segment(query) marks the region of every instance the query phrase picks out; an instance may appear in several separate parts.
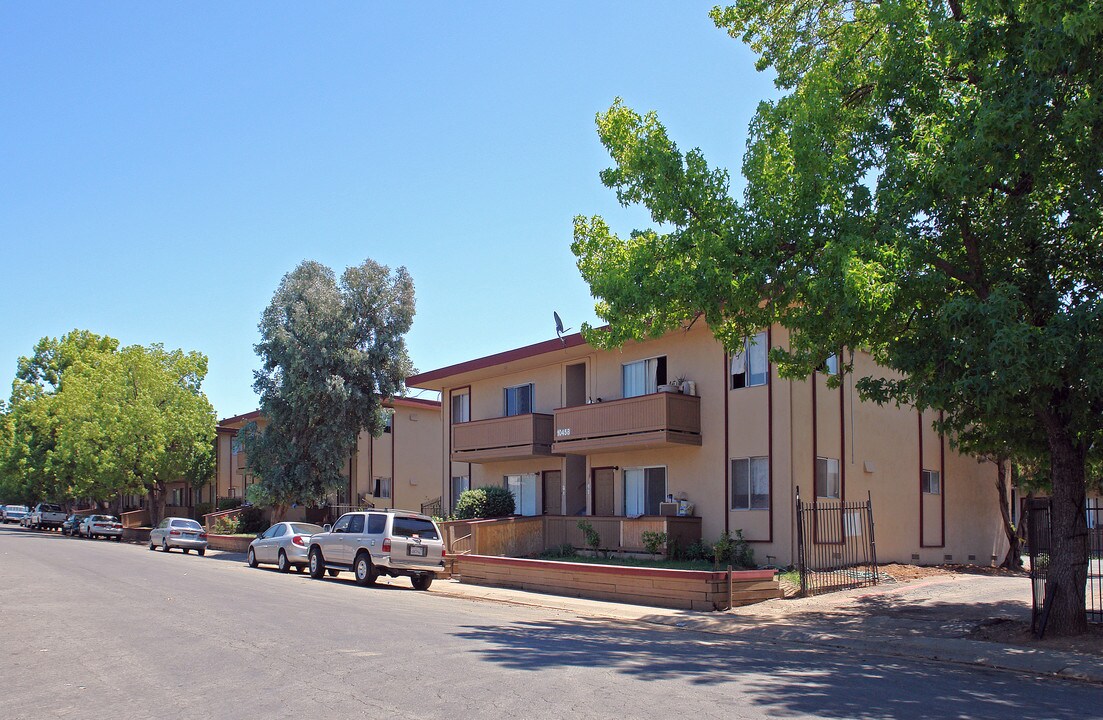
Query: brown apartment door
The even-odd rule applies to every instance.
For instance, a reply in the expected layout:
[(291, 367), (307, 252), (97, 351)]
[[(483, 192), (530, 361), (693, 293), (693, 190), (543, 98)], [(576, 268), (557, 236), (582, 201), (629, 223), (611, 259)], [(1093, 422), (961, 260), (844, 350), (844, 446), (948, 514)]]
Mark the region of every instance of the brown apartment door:
[(614, 468), (594, 468), (592, 472), (592, 507), (594, 516), (615, 516)]
[(563, 495), (562, 472), (558, 470), (552, 471), (544, 471), (543, 476), (543, 514), (552, 515), (563, 515)]

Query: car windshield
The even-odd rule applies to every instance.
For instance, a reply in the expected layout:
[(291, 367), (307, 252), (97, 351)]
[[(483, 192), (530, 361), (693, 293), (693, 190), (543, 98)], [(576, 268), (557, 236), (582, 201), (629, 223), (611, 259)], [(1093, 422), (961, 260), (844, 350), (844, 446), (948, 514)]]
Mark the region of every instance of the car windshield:
[(294, 534), (310, 535), (322, 533), (324, 531), (322, 527), (313, 524), (301, 523), (292, 523), (291, 527)]
[(171, 521), (172, 527), (178, 527), (187, 529), (200, 530), (202, 529), (199, 523), (193, 520), (180, 519)]
[(25, 506), (16, 505), (8, 506), (8, 511), (15, 512), (27, 512), (28, 508)]
[(98, 516), (93, 516), (92, 520), (96, 522), (115, 522), (116, 518), (112, 516), (102, 515), (96, 515)]
[(42, 512), (57, 512), (61, 511), (61, 507), (57, 505), (46, 504), (42, 505)]

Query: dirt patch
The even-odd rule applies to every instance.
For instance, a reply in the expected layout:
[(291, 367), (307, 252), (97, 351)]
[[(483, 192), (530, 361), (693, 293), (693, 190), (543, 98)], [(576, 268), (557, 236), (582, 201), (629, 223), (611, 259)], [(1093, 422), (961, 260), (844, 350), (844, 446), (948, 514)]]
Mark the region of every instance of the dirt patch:
[(1034, 637), (1030, 630), (1030, 622), (1005, 619), (994, 619), (983, 622), (966, 635), (969, 639), (1003, 643), (1041, 649), (1082, 653), (1103, 657), (1103, 625), (1089, 625), (1088, 634), (1072, 637), (1046, 637), (1040, 640)]
[(898, 582), (905, 582), (935, 576), (952, 574), (956, 570), (940, 566), (921, 566), (890, 563), (878, 566), (879, 572)]

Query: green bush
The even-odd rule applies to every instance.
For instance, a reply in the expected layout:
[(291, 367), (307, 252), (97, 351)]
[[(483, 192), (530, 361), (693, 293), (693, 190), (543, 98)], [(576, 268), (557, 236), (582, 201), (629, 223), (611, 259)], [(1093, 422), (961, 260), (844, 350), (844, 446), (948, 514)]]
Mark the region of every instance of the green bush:
[(219, 498), (217, 506), (219, 511), (222, 511), (239, 508), (243, 503), (242, 498)]
[(263, 513), (259, 507), (251, 506), (242, 509), (238, 516), (239, 528), (239, 533), (259, 533), (266, 529), (268, 525), (264, 518)]
[(548, 549), (540, 553), (539, 557), (542, 559), (562, 559), (575, 557), (575, 549), (571, 544), (566, 543), (557, 547)]
[(202, 520), (203, 516), (212, 512), (212, 504), (208, 502), (202, 502), (200, 503), (196, 503), (194, 507), (194, 512), (197, 519)]
[(648, 553), (652, 555), (658, 555), (662, 550), (668, 541), (668, 537), (666, 533), (653, 531), (644, 531), (641, 536), (645, 548)]
[(211, 532), (215, 534), (226, 535), (231, 535), (239, 533), (239, 523), (237, 517), (221, 517), (216, 519), (211, 528)]
[(455, 509), (456, 518), (462, 520), (511, 516), (515, 510), (514, 497), (509, 491), (502, 487), (490, 486), (491, 487), (478, 488), (465, 491), (461, 494)]
[(708, 545), (698, 539), (684, 548), (678, 542), (672, 542), (671, 547), (671, 558), (676, 560), (697, 561), (713, 561), (713, 549), (711, 545)]
[(577, 524), (578, 529), (583, 533), (587, 546), (594, 551), (597, 552), (601, 545), (601, 540), (600, 533), (594, 529), (591, 523), (585, 520), (579, 520)]
[(712, 556), (716, 567), (721, 567), (729, 564), (737, 568), (755, 568), (753, 549), (744, 537), (741, 530), (737, 530), (734, 539), (729, 532), (725, 532), (712, 547)]

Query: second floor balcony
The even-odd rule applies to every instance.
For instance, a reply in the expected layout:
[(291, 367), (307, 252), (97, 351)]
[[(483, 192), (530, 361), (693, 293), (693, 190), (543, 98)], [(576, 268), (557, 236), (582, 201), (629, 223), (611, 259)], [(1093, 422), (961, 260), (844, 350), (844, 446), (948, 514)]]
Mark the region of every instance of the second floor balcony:
[(698, 446), (702, 445), (700, 399), (696, 396), (661, 392), (629, 398), (558, 409), (554, 413), (555, 426), (552, 452), (556, 454), (588, 454), (617, 450), (630, 450), (682, 445)]
[(533, 413), (453, 424), (451, 428), (452, 438), (451, 461), (481, 463), (533, 458), (552, 455), (553, 416), (549, 414)]

